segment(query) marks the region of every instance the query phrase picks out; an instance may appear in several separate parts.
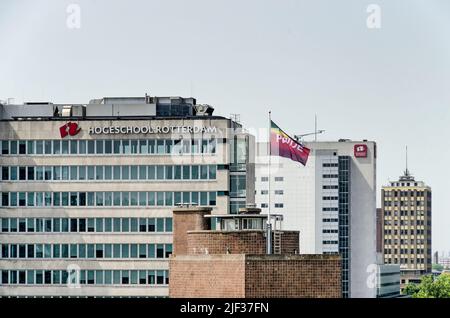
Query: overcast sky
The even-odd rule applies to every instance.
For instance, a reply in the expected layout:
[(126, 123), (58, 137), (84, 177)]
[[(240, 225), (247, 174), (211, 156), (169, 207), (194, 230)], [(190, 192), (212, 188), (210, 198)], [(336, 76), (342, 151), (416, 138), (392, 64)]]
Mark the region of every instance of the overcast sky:
[[(408, 144), (410, 169), (416, 178), (424, 181), (433, 188), (433, 250), (450, 252), (450, 171), (449, 167), (450, 102), (450, 0), (331, 1), (194, 0), (126, 1), (97, 0), (81, 1), (1, 0), (0, 5), (0, 99), (15, 98), (15, 102), (35, 100), (86, 104), (90, 99), (111, 96), (175, 95), (196, 97), (198, 102), (212, 104), (219, 115), (241, 114), (241, 120), (247, 127), (265, 127), (267, 123), (267, 110), (272, 109), (273, 118), (282, 129), (291, 134), (311, 132), (314, 128), (314, 114), (318, 114), (319, 126), (327, 132), (318, 139), (334, 140), (342, 138), (375, 140), (378, 144), (377, 181), (379, 187), (402, 174), (405, 167), (404, 148)], [(381, 29), (367, 28), (367, 6), (373, 3), (381, 7)], [(72, 18), (72, 2), (80, 7), (80, 29)]]

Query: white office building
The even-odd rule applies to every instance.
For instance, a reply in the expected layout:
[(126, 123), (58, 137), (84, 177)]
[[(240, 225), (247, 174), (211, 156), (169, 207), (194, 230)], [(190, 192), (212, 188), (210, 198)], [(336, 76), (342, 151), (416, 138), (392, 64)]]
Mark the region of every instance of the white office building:
[(343, 297), (376, 297), (376, 288), (369, 288), (367, 282), (368, 273), (366, 272), (369, 265), (377, 263), (376, 240), (376, 142), (364, 141), (358, 142), (346, 140), (336, 142), (305, 142), (305, 146), (312, 149), (306, 167), (289, 159), (272, 156), (270, 191), (270, 201), (269, 195), (267, 143), (257, 143), (256, 183), (255, 201), (264, 213), (268, 212), (269, 200), (271, 207), (271, 213), (282, 214), (284, 218), (284, 226), (286, 230), (300, 230), (300, 254), (319, 254), (340, 253), (342, 257)]
[(0, 105), (0, 296), (59, 296), (160, 297), (168, 296), (168, 258), (172, 251), (172, 210), (176, 205), (187, 204), (213, 207), (213, 214), (235, 213), (241, 207), (254, 202), (254, 177), (253, 138), (242, 130), (241, 125), (227, 118), (212, 115), (213, 108), (207, 105), (197, 105), (194, 98), (168, 97), (146, 97), (105, 98), (91, 101), (87, 104), (26, 103), (22, 105)]

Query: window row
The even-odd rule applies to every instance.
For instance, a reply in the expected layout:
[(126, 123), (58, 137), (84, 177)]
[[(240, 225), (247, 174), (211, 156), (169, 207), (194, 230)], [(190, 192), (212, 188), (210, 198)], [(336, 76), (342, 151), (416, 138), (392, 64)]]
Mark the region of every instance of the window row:
[(139, 165), (109, 166), (98, 165), (96, 166), (5, 166), (1, 167), (0, 180), (7, 181), (69, 181), (74, 181), (97, 180), (97, 181), (110, 180), (216, 180), (217, 165)]
[(167, 258), (172, 254), (172, 244), (1, 244), (1, 259), (32, 259), (36, 258), (43, 259), (101, 259), (106, 258), (111, 259), (144, 259)]
[(157, 232), (161, 233), (166, 232), (172, 232), (173, 227), (172, 222), (172, 218), (1, 218), (1, 232), (6, 233), (24, 232), (33, 233), (83, 233), (87, 232), (91, 233), (116, 232), (124, 233), (141, 232)]
[(1, 140), (1, 155), (87, 155), (108, 155), (112, 154), (117, 155), (131, 155), (138, 154), (143, 155), (152, 154), (173, 154), (177, 155), (184, 154), (216, 154), (217, 139), (180, 139), (176, 140), (168, 139), (146, 139), (144, 140)]
[(80, 285), (169, 285), (169, 274), (167, 270), (1, 270), (0, 285), (65, 285), (69, 286)]
[(217, 192), (165, 192), (160, 191), (156, 192), (1, 192), (1, 207), (95, 207), (119, 207), (142, 206), (174, 206), (182, 204), (188, 204), (206, 206), (215, 206), (216, 202)]

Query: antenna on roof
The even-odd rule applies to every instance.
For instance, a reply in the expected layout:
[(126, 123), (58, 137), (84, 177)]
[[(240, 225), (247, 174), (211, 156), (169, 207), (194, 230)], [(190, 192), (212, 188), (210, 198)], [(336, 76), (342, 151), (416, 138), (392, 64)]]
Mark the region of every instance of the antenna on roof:
[(408, 168), (408, 147), (406, 144), (406, 154), (405, 158), (406, 164), (405, 176), (409, 176), (410, 174)]
[(241, 116), (240, 114), (234, 113), (235, 114), (230, 114), (230, 119), (235, 122), (239, 124), (241, 123)]

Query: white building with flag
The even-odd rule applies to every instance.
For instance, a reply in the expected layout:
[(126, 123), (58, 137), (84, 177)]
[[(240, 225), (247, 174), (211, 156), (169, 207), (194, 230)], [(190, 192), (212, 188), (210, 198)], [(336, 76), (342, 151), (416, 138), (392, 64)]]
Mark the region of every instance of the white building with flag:
[(285, 230), (300, 230), (300, 254), (327, 254), (340, 253), (342, 257), (343, 297), (376, 297), (376, 288), (371, 288), (367, 283), (368, 275), (367, 271), (371, 264), (377, 264), (376, 241), (376, 143), (372, 141), (359, 141), (341, 140), (337, 142), (305, 142), (304, 146), (311, 151), (305, 166), (298, 162), (272, 154), (270, 174), (270, 190), (267, 164), (269, 160), (267, 156), (268, 146), (266, 142), (257, 144), (256, 185), (255, 201), (263, 214), (267, 212), (270, 204), (271, 213), (283, 214)]

